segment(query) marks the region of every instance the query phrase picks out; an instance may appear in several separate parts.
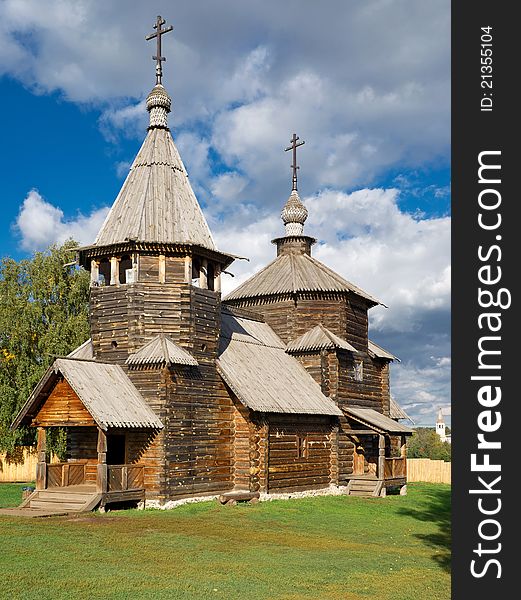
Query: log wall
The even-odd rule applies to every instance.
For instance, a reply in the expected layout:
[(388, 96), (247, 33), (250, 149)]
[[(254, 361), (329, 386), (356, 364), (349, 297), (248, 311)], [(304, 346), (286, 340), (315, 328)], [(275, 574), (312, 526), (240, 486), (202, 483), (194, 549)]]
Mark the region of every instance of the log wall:
[(303, 490), (324, 487), (330, 485), (332, 464), (331, 457), (331, 447), (333, 426), (330, 418), (310, 415), (273, 415), (269, 416), (269, 448), (268, 487), (270, 492)]

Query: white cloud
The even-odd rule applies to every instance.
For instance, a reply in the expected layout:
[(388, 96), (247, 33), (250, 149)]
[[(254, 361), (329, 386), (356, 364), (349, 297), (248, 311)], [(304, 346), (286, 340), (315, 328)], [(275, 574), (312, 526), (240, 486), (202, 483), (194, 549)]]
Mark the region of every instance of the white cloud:
[(71, 238), (82, 244), (88, 244), (93, 242), (108, 212), (108, 207), (95, 210), (88, 216), (78, 214), (74, 219), (65, 219), (63, 211), (57, 207), (44, 200), (37, 190), (33, 189), (28, 194), (22, 204), (17, 218), (15, 227), (20, 236), (20, 244), (26, 251), (43, 250), (53, 243), (61, 243)]

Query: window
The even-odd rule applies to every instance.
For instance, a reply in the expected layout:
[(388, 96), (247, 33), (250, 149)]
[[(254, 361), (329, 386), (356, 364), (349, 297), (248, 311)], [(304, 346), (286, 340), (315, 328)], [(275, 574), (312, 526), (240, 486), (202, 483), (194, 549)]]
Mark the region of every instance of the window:
[(120, 284), (131, 283), (133, 278), (132, 261), (130, 256), (124, 255), (121, 259), (119, 267), (119, 280)]
[(110, 285), (111, 275), (111, 268), (110, 263), (108, 259), (102, 259), (99, 264), (99, 273), (98, 284), (102, 286)]
[(192, 271), (191, 284), (194, 286), (199, 287), (200, 285), (200, 263), (199, 259), (194, 258), (192, 262)]
[(363, 361), (359, 360), (358, 360), (354, 362), (353, 372), (353, 376), (355, 381), (363, 381)]
[(297, 458), (308, 458), (308, 441), (307, 436), (299, 434), (296, 435), (297, 453)]

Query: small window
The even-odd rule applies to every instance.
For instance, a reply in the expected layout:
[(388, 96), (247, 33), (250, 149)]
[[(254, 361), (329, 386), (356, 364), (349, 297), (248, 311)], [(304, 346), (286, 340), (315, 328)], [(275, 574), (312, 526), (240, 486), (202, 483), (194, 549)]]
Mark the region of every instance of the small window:
[(192, 272), (191, 283), (193, 286), (200, 287), (200, 261), (197, 259), (193, 259), (192, 264)]
[(209, 261), (207, 268), (207, 288), (212, 291), (214, 290), (214, 285), (215, 271), (214, 264), (210, 262)]
[(98, 284), (102, 286), (106, 286), (110, 285), (111, 277), (111, 269), (110, 262), (106, 259), (102, 259), (99, 264), (99, 273)]
[(133, 279), (132, 262), (131, 257), (127, 255), (123, 255), (121, 259), (119, 267), (119, 280), (120, 284), (131, 283), (132, 277)]
[(298, 434), (296, 435), (297, 453), (297, 458), (308, 458), (308, 441), (307, 436)]
[(359, 360), (358, 360), (354, 362), (353, 372), (353, 376), (355, 381), (363, 381), (363, 361)]

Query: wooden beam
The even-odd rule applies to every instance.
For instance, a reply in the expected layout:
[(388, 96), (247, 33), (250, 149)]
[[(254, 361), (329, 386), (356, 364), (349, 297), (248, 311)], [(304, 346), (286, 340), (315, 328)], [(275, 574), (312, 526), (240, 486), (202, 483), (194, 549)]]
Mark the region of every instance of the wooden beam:
[(93, 259), (91, 261), (91, 285), (97, 285), (99, 278), (99, 262)]
[(43, 490), (46, 488), (47, 478), (46, 451), (46, 429), (42, 427), (38, 427), (37, 432), (37, 457), (38, 459), (36, 475), (36, 490)]
[(221, 292), (221, 266), (217, 264), (216, 263), (214, 270), (214, 291), (219, 292)]
[(166, 281), (166, 259), (165, 255), (159, 255), (159, 283), (165, 283)]
[(184, 277), (185, 283), (191, 283), (192, 281), (192, 258), (189, 256), (185, 256), (184, 262), (185, 272)]
[(115, 257), (111, 257), (110, 259), (111, 271), (111, 275), (110, 284), (113, 285), (119, 285), (119, 258)]
[(369, 429), (356, 430), (352, 429), (347, 429), (349, 430), (343, 430), (343, 432), (349, 435), (379, 435), (376, 431)]
[(208, 285), (207, 270), (207, 266), (208, 264), (207, 259), (202, 259), (201, 262), (200, 274), (199, 281), (199, 285), (201, 289), (207, 289)]
[(107, 444), (107, 437), (104, 431), (100, 428), (98, 428), (98, 440), (97, 445), (98, 461), (97, 468), (96, 487), (98, 493), (106, 493), (108, 489), (108, 470), (106, 462)]
[(379, 436), (378, 451), (379, 449), (378, 456), (378, 471), (377, 475), (379, 479), (385, 479), (385, 436), (381, 434)]

